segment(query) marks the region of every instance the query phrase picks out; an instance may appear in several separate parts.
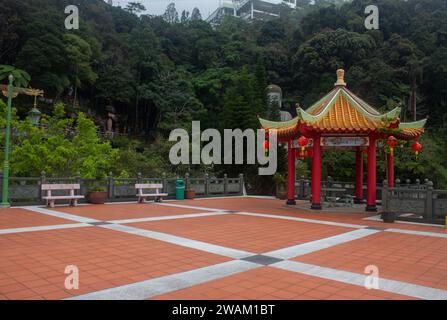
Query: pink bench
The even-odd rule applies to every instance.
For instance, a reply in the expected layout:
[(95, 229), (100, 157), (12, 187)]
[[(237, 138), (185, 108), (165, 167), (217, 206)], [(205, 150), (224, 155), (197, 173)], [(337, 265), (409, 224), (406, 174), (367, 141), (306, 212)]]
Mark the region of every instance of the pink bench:
[[(139, 204), (140, 203), (144, 203), (149, 196), (149, 198), (153, 197), (156, 202), (161, 202), (161, 201), (163, 197), (167, 197), (169, 195), (166, 193), (160, 193), (159, 190), (164, 188), (162, 184), (136, 184), (135, 187), (138, 191), (137, 195)], [(145, 188), (146, 189), (155, 189), (155, 193), (144, 193)]]
[[(47, 206), (53, 208), (56, 200), (69, 200), (71, 206), (77, 206), (77, 201), (85, 197), (81, 195), (75, 195), (75, 191), (80, 189), (80, 184), (42, 184), (41, 189), (42, 191), (46, 191), (46, 195), (41, 198), (46, 201)], [(71, 192), (67, 195), (63, 195), (57, 196), (52, 195), (52, 191), (56, 191), (59, 190), (68, 190)]]

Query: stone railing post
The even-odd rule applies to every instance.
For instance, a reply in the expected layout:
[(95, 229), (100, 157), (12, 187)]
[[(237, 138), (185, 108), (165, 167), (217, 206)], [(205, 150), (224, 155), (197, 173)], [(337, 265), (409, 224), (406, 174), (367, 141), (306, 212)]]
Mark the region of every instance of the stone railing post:
[(137, 183), (140, 184), (142, 183), (142, 176), (141, 172), (138, 172), (137, 175)]
[(208, 196), (209, 194), (209, 174), (207, 173), (205, 173), (204, 180), (204, 185), (205, 183), (204, 188), (205, 186), (204, 190), (205, 188), (205, 196)]
[(416, 195), (416, 198), (419, 199), (423, 198), (423, 193), (420, 192), (421, 188), (422, 190), (423, 188), (420, 183), (420, 179), (416, 179), (415, 181), (416, 187), (415, 187), (418, 191)]
[(244, 176), (243, 174), (239, 174), (239, 180), (240, 188), (240, 192), (239, 190), (240, 195), (244, 195)]
[(306, 200), (310, 200), (310, 182), (307, 178), (304, 182), (304, 186), (305, 190), (304, 195)]
[(162, 177), (162, 181), (163, 189), (162, 187), (163, 193), (168, 193), (167, 179), (166, 174), (167, 173), (163, 172)]
[(401, 196), (399, 189), (401, 186), (401, 181), (400, 179), (396, 179), (395, 182), (395, 192), (394, 190), (393, 195), (397, 196), (399, 199)]
[(428, 223), (433, 221), (433, 182), (429, 181), (426, 183), (427, 189), (426, 188), (426, 193), (425, 202), (426, 200), (425, 207), (425, 217)]
[(82, 183), (81, 183), (82, 181), (80, 175), (80, 171), (77, 171), (75, 177), (75, 183), (80, 185), (80, 189), (78, 191), (74, 191), (77, 193), (81, 193), (82, 189)]
[(189, 190), (190, 188), (190, 175), (189, 173), (185, 173), (185, 190)]
[(46, 173), (45, 171), (41, 171), (40, 182), (40, 186), (38, 186), (39, 190), (38, 189), (39, 201), (42, 201), (42, 188), (41, 186), (46, 183)]
[(224, 181), (223, 186), (223, 191), (224, 195), (227, 195), (228, 193), (228, 179), (227, 174), (224, 174), (223, 183)]
[(113, 173), (111, 172), (109, 172), (107, 180), (107, 189), (108, 199), (111, 200), (113, 199), (114, 195), (114, 186)]
[(326, 187), (330, 187), (328, 188), (332, 187), (333, 181), (332, 177), (330, 176), (328, 176), (327, 179), (327, 183)]
[(382, 211), (386, 213), (389, 212), (389, 205), (388, 207), (389, 202), (388, 199), (390, 195), (389, 196), (388, 189), (388, 181), (386, 180), (383, 181), (382, 190)]

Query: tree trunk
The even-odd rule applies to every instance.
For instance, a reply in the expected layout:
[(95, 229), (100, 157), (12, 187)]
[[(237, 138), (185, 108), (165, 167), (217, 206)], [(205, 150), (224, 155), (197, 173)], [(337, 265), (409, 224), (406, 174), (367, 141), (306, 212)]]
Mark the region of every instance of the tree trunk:
[(413, 121), (416, 121), (417, 119), (417, 90), (416, 77), (413, 77), (412, 80), (412, 85), (411, 100), (410, 98), (411, 104), (411, 108), (413, 116)]

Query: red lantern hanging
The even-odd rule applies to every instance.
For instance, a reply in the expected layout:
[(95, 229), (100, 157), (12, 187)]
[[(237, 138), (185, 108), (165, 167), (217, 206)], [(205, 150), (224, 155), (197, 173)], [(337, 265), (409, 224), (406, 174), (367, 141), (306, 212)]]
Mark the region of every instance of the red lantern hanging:
[(269, 151), (269, 140), (265, 140), (263, 145), (266, 157), (268, 155)]
[(265, 140), (264, 142), (264, 146), (263, 144), (265, 150), (268, 151), (269, 149), (269, 140)]
[(308, 140), (305, 136), (301, 136), (297, 141), (299, 146), (301, 147), (301, 153), (303, 156), (305, 149), (305, 148), (308, 144)]
[(397, 140), (394, 136), (392, 136), (388, 137), (388, 138), (387, 142), (386, 142), (390, 149), (390, 153), (392, 157), (394, 153), (394, 148), (398, 145), (398, 141)]
[(412, 145), (412, 149), (415, 153), (416, 154), (416, 158), (417, 158), (419, 154), (422, 150), (422, 145), (418, 142), (414, 142)]

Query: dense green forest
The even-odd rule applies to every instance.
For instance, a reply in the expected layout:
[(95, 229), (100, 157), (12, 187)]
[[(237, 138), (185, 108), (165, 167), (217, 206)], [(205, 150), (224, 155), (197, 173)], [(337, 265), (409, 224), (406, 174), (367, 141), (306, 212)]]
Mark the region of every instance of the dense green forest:
[[(117, 175), (134, 175), (138, 172), (148, 175), (181, 174), (188, 172), (235, 175), (240, 172), (247, 173), (252, 186), (269, 185), (270, 178), (256, 178), (252, 166), (197, 166), (193, 167), (171, 166), (168, 159), (169, 144), (167, 140), (170, 130), (181, 127), (189, 128), (192, 120), (201, 120), (202, 128), (258, 128), (257, 115), (272, 115), (265, 101), (265, 87), (272, 82), (282, 88), (284, 97), (283, 109), (293, 114), (296, 102), (306, 107), (333, 88), (336, 68), (345, 68), (348, 88), (383, 112), (399, 105), (403, 108), (401, 119), (408, 121), (429, 117), (427, 132), (421, 141), (425, 148), (418, 160), (408, 148), (396, 151), (396, 178), (430, 178), (438, 187), (447, 187), (447, 4), (444, 0), (355, 0), (351, 2), (335, 1), (303, 1), (300, 10), (282, 9), (280, 18), (249, 23), (229, 16), (216, 29), (199, 18), (197, 10), (192, 16), (174, 12), (172, 5), (164, 16), (141, 15), (138, 6), (127, 8), (112, 7), (99, 0), (76, 0), (80, 10), (80, 30), (66, 30), (64, 8), (72, 2), (67, 0), (0, 0), (0, 65), (11, 65), (28, 73), (31, 77), (30, 86), (45, 90), (45, 99), (39, 102), (39, 108), (48, 115), (46, 122), (62, 121), (60, 117), (77, 118), (82, 111), (101, 128), (109, 105), (116, 110), (118, 131), (123, 134), (108, 141), (97, 140), (96, 146), (107, 151), (87, 160), (100, 168), (85, 171), (105, 174), (110, 171)], [(352, 154), (328, 153), (323, 160), (323, 173), (336, 179), (352, 181), (354, 176), (354, 159)], [(13, 154), (12, 174), (28, 176), (40, 174), (39, 166), (24, 166), (20, 159), (28, 152), (39, 158), (38, 148), (23, 149), (23, 137), (14, 140), (22, 152)], [(373, 2), (380, 11), (380, 30), (366, 30), (364, 26), (364, 8)], [(32, 99), (20, 96), (14, 100), (18, 122), (31, 108)], [(385, 178), (384, 155), (382, 149), (379, 157), (378, 180)], [(298, 176), (309, 174), (307, 159), (298, 166)], [(73, 174), (80, 166), (73, 160), (73, 166), (63, 168), (64, 174)], [(54, 103), (65, 103), (65, 110), (55, 115)], [(279, 172), (285, 172), (285, 159), (280, 159)], [(50, 153), (60, 145), (45, 143)], [(66, 157), (78, 157), (75, 149)], [(110, 143), (114, 150), (101, 146)], [(108, 161), (98, 161), (106, 156)], [(50, 166), (44, 161), (41, 166)]]

